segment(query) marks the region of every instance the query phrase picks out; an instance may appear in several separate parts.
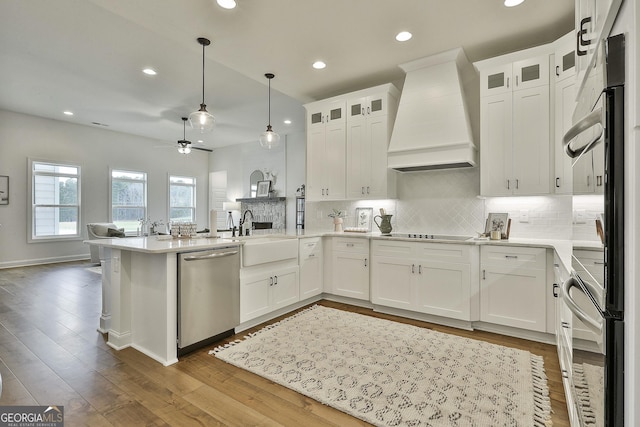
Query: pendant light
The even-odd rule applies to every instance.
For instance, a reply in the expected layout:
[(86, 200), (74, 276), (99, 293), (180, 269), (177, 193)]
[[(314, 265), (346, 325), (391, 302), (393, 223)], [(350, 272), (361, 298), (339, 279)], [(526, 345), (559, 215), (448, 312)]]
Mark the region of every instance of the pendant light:
[(271, 92), (270, 85), (271, 80), (276, 76), (271, 73), (266, 73), (265, 76), (269, 82), (269, 87), (268, 110), (268, 125), (266, 131), (262, 133), (259, 139), (261, 146), (265, 148), (270, 149), (279, 145), (280, 135), (272, 130), (272, 127), (270, 123), (270, 96)]
[(204, 99), (205, 85), (205, 47), (210, 44), (210, 40), (206, 38), (198, 38), (197, 40), (200, 45), (202, 45), (202, 102), (200, 105), (200, 109), (190, 114), (189, 119), (192, 128), (198, 130), (202, 133), (208, 132), (212, 130), (215, 123), (215, 117), (207, 111)]
[(187, 140), (186, 139), (186, 121), (189, 120), (185, 117), (182, 117), (183, 123), (183, 138), (184, 139), (177, 141), (179, 146), (178, 151), (181, 154), (189, 154), (191, 151), (191, 142)]

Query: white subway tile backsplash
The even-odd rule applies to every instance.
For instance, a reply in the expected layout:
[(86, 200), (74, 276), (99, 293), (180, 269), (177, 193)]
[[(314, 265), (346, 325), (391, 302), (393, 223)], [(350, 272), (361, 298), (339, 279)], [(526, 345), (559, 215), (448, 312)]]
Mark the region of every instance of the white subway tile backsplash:
[[(350, 201), (332, 202), (307, 202), (307, 208), (311, 213), (320, 210), (322, 214), (306, 215), (306, 229), (331, 231), (334, 223), (327, 215), (335, 208), (345, 210), (348, 215), (344, 222), (345, 226), (354, 226), (355, 207), (372, 207), (376, 216), (382, 206), (393, 217), (391, 222), (394, 232), (420, 232), (438, 234), (471, 235), (484, 231), (486, 217), (491, 212), (507, 212), (512, 220), (510, 237), (524, 238), (598, 240), (595, 230), (595, 219), (603, 210), (603, 196), (577, 196), (555, 195), (528, 197), (498, 197), (478, 198), (480, 177), (478, 168), (434, 171), (397, 174), (397, 200)], [(575, 209), (583, 211), (584, 223), (574, 224)], [(526, 221), (520, 221), (521, 215), (526, 215)], [(373, 232), (378, 231), (374, 223)]]

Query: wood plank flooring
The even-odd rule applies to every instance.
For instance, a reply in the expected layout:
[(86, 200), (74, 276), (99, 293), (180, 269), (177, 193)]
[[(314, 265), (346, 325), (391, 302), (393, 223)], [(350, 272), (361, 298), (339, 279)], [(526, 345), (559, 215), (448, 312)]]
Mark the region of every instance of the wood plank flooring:
[[(65, 426), (360, 426), (368, 424), (255, 375), (227, 364), (208, 354), (209, 347), (192, 353), (170, 367), (165, 367), (133, 349), (115, 351), (106, 345), (106, 337), (97, 332), (101, 307), (100, 276), (87, 269), (93, 265), (83, 262), (76, 262), (0, 270), (0, 370), (3, 380), (3, 392), (0, 405), (65, 405)], [(554, 427), (570, 427), (555, 347), (549, 345), (478, 331), (470, 332), (377, 313), (367, 309), (321, 300), (322, 305), (392, 320), (526, 350), (543, 356), (550, 389)], [(229, 339), (240, 339), (250, 330)]]

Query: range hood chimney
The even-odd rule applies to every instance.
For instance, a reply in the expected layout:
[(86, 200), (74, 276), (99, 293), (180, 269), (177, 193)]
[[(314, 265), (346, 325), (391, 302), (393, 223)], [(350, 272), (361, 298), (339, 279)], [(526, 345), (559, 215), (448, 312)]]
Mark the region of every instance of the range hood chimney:
[(471, 125), (470, 116), (478, 130), (479, 116), (479, 90), (478, 73), (469, 61), (461, 47), (399, 66), (407, 73), (388, 151), (388, 167), (403, 172), (470, 167), (476, 166), (478, 156), (475, 141), (478, 136)]

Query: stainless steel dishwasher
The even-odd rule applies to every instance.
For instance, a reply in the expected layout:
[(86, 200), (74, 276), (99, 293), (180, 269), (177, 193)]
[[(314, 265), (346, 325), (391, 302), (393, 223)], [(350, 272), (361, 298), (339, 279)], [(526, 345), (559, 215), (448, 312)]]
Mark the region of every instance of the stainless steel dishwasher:
[(240, 324), (240, 281), (239, 276), (240, 258), (238, 245), (206, 251), (178, 253), (178, 356), (183, 355), (208, 344), (234, 334), (234, 328)]

